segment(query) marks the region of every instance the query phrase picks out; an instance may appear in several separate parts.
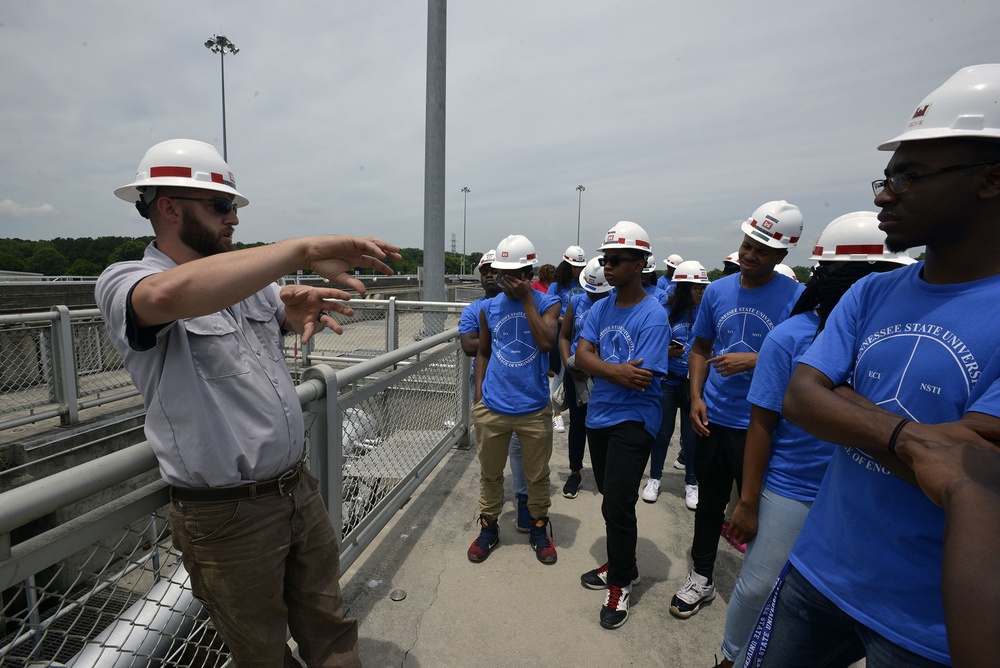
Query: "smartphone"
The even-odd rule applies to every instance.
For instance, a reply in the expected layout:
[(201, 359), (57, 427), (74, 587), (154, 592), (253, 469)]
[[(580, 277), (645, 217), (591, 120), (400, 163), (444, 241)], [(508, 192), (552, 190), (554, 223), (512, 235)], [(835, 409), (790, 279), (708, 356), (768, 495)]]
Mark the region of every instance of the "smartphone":
[(684, 348), (684, 344), (676, 340), (671, 340), (670, 344), (670, 347), (679, 348)]

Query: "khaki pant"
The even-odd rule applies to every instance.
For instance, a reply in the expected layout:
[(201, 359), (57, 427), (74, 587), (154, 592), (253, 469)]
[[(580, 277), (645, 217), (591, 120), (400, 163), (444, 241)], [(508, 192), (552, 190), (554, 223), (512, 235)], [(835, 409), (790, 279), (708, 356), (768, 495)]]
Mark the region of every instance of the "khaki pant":
[(480, 402), (473, 407), (472, 414), (476, 435), (479, 462), (481, 467), (480, 484), (480, 513), (488, 519), (495, 519), (499, 514), (502, 506), (504, 473), (511, 434), (516, 433), (521, 444), (525, 475), (527, 480), (528, 508), (532, 518), (547, 517), (550, 504), (549, 480), (550, 476), (549, 462), (552, 451), (552, 411), (548, 406), (535, 413), (518, 416), (508, 416), (491, 411)]

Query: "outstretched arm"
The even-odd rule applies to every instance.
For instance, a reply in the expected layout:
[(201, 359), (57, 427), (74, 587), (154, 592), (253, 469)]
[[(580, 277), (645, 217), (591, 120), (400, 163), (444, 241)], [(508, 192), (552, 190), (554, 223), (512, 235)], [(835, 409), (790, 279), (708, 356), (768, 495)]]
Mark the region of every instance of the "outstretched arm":
[[(380, 258), (402, 259), (396, 246), (378, 239), (336, 235), (329, 235), (288, 240), (265, 246), (217, 254), (183, 263), (169, 270), (148, 276), (137, 284), (131, 294), (131, 302), (138, 326), (149, 327), (180, 319), (210, 314), (239, 302), (285, 275), (301, 268), (312, 270), (336, 284), (364, 294), (364, 284), (346, 272), (354, 267), (372, 268), (386, 274), (393, 272)], [(344, 300), (351, 298), (349, 293), (329, 287), (324, 294), (329, 298)], [(330, 303), (325, 308), (347, 314), (351, 310), (342, 304)]]

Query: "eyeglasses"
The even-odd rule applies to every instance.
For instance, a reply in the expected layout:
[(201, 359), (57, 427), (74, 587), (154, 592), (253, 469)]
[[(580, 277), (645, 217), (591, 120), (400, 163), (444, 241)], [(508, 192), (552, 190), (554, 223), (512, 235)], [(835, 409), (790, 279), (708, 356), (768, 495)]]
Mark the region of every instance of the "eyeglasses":
[(871, 186), (876, 197), (887, 188), (894, 194), (900, 194), (908, 190), (911, 186), (913, 181), (925, 177), (968, 168), (995, 164), (995, 161), (982, 161), (933, 169), (922, 172), (911, 172), (891, 175), (886, 178), (873, 181)]
[(598, 262), (601, 267), (609, 266), (613, 268), (624, 262), (631, 262), (638, 261), (637, 259), (626, 256), (598, 256)]
[(231, 211), (235, 212), (238, 208), (235, 203), (223, 198), (213, 198), (170, 196), (171, 199), (191, 201), (200, 201), (211, 202), (215, 212), (221, 215), (226, 215)]

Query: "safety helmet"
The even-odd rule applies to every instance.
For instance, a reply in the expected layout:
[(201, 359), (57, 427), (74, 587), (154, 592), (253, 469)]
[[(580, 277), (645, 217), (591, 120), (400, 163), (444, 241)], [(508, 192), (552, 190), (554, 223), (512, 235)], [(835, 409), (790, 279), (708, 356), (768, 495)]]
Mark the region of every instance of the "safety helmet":
[(703, 265), (699, 262), (694, 260), (680, 262), (676, 268), (671, 281), (677, 283), (685, 283), (708, 284), (710, 281), (707, 276), (707, 272)]
[(156, 144), (147, 151), (140, 162), (133, 182), (114, 190), (116, 196), (128, 202), (148, 204), (153, 198), (147, 191), (162, 186), (187, 187), (214, 191), (235, 196), (234, 203), (239, 207), (245, 207), (250, 203), (236, 188), (235, 179), (229, 167), (214, 146), (200, 141), (188, 139), (173, 139)]
[(538, 261), (534, 246), (524, 235), (509, 235), (496, 246), (495, 257), (492, 266), (496, 269), (516, 269), (536, 265)]
[(607, 232), (604, 244), (597, 249), (601, 251), (624, 248), (631, 248), (648, 253), (652, 252), (648, 233), (639, 225), (630, 221), (620, 221)]
[(585, 291), (596, 294), (601, 294), (609, 291), (613, 288), (606, 280), (604, 272), (604, 268), (600, 265), (598, 256), (589, 260), (581, 272), (578, 279), (581, 286)]
[(884, 261), (903, 265), (915, 263), (913, 259), (904, 252), (896, 253), (889, 251), (885, 245), (886, 234), (878, 228), (879, 222), (876, 213), (867, 211), (857, 211), (840, 216), (829, 223), (821, 233), (815, 244), (810, 260), (825, 261), (860, 261), (875, 262)]
[(643, 274), (652, 273), (656, 272), (656, 260), (652, 254), (648, 254), (646, 258), (646, 263), (642, 271)]
[(1000, 138), (1000, 64), (983, 64), (963, 68), (923, 99), (911, 116), (901, 134), (878, 146), (878, 150), (895, 150), (900, 142), (948, 137), (962, 137), (996, 139)]
[(736, 265), (739, 265), (739, 256), (738, 251), (730, 254), (724, 259), (724, 263), (728, 263)]
[(776, 272), (793, 280), (799, 282), (797, 276), (792, 268), (786, 264), (782, 263), (779, 263), (774, 266)]
[(570, 246), (565, 251), (562, 260), (573, 266), (577, 266), (581, 267), (585, 266), (587, 262), (584, 250), (579, 246)]
[(492, 265), (496, 258), (496, 249), (491, 249), (483, 254), (480, 260), (477, 265), (477, 269), (478, 269), (485, 265)]
[(684, 261), (682, 257), (677, 254), (672, 254), (663, 261), (668, 267), (677, 269), (675, 268)]
[(787, 249), (795, 246), (802, 232), (803, 224), (802, 215), (798, 207), (783, 200), (767, 202), (756, 209), (751, 217), (741, 225), (741, 230), (751, 238), (770, 247), (780, 249)]

